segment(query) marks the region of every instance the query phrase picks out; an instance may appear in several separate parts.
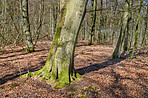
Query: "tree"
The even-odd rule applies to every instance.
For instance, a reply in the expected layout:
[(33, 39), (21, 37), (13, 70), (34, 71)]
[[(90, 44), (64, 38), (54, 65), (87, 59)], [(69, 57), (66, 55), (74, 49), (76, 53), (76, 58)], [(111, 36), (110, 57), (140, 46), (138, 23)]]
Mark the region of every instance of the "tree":
[(138, 26), (140, 19), (140, 14), (143, 1), (144, 0), (141, 0), (139, 9), (137, 22), (136, 25), (135, 35), (134, 42), (134, 46), (131, 54), (130, 59), (133, 58), (134, 53), (136, 48), (137, 42), (138, 37), (137, 39), (138, 35)]
[(127, 28), (128, 16), (128, 8), (129, 4), (128, 6), (128, 1), (125, 1), (125, 6), (124, 4), (125, 8), (124, 15), (123, 14), (123, 19), (121, 19), (121, 25), (120, 34), (117, 42), (116, 47), (112, 55), (112, 58), (119, 58), (120, 57), (120, 53), (121, 47), (125, 36), (126, 26)]
[(94, 30), (95, 32), (94, 28), (95, 29), (96, 15), (97, 1), (98, 0), (91, 0), (91, 8), (93, 11), (91, 14), (91, 27), (90, 32), (89, 45), (92, 45), (94, 36)]
[(52, 34), (54, 35), (55, 30), (56, 28), (58, 15), (58, 11), (59, 3), (58, 5), (59, 1), (56, 1), (56, 0), (51, 3), (53, 3), (52, 6)]
[(43, 22), (43, 18), (44, 10), (44, 0), (41, 0), (40, 3), (39, 17), (39, 24), (36, 31), (36, 36), (37, 34), (36, 38), (34, 46), (35, 46), (39, 38), (40, 33)]
[(78, 37), (78, 33), (85, 14), (86, 4), (87, 6), (87, 0), (67, 0), (61, 10), (61, 13), (60, 20), (57, 25), (55, 33), (53, 39), (50, 51), (45, 64), (43, 68), (37, 71), (36, 71), (34, 75), (43, 77), (43, 79), (48, 80), (51, 82), (55, 82), (57, 81), (59, 83), (56, 83), (55, 88), (63, 88), (63, 87), (68, 85), (73, 81), (80, 77), (82, 77), (75, 71), (74, 66), (74, 54), (76, 42)]
[(133, 0), (129, 0), (128, 3), (128, 14), (127, 25), (125, 35), (124, 44), (123, 48), (125, 52), (126, 51), (128, 50), (128, 46), (129, 42), (128, 44), (129, 40), (129, 28), (131, 21), (132, 15), (132, 11), (133, 7), (132, 9), (133, 4)]
[(102, 20), (103, 20), (102, 15), (103, 9), (102, 11), (103, 7), (103, 0), (100, 0), (100, 5), (101, 3), (100, 9), (102, 10), (100, 10), (99, 23), (99, 30), (97, 40), (99, 41), (97, 41), (100, 45), (101, 41), (101, 35), (102, 23), (103, 25)]
[(23, 18), (23, 25), (22, 23), (23, 28), (23, 32), (25, 35), (26, 48), (26, 52), (33, 52), (34, 50), (34, 46), (32, 40), (30, 29), (29, 19), (28, 10), (28, 0), (21, 0), (22, 10), (22, 12), (23, 16), (22, 14)]
[[(147, 4), (147, 12), (146, 12), (146, 16), (144, 17), (144, 21), (145, 21), (145, 29), (143, 34), (143, 37), (142, 37), (142, 43), (141, 43), (141, 46), (146, 45), (146, 36), (148, 36), (147, 29), (148, 26), (147, 26), (148, 24), (147, 22), (148, 22), (148, 4)], [(148, 37), (147, 37), (148, 38)]]

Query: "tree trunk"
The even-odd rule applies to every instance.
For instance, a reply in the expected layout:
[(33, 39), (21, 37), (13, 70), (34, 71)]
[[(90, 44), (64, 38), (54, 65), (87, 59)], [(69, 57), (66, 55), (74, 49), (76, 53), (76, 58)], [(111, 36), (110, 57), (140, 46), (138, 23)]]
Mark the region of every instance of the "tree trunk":
[[(119, 58), (120, 56), (120, 52), (121, 44), (122, 32), (122, 26), (121, 24), (120, 34), (117, 42), (116, 47), (112, 55), (112, 58)], [(121, 20), (121, 22), (122, 22), (122, 21)]]
[(52, 35), (54, 35), (57, 23), (57, 19), (58, 11), (58, 4), (57, 4), (54, 2), (53, 1), (52, 8), (52, 18), (53, 16), (52, 23)]
[(129, 44), (128, 46), (129, 42), (128, 44), (129, 40), (129, 27), (131, 22), (132, 14), (132, 10), (133, 0), (129, 0), (128, 7), (128, 13), (127, 26), (126, 30), (127, 28), (127, 30), (125, 34), (125, 39), (123, 48), (125, 52), (126, 50), (127, 52), (128, 48)]
[(125, 11), (123, 17), (123, 21), (121, 21), (122, 26), (121, 24), (121, 26), (120, 33), (117, 44), (116, 43), (116, 47), (112, 55), (112, 58), (119, 58), (120, 57), (120, 53), (121, 47), (125, 36), (126, 26), (127, 28), (128, 14), (128, 4), (126, 1), (125, 4), (126, 2), (125, 7)]
[(40, 35), (40, 33), (42, 26), (43, 22), (44, 8), (44, 0), (41, 0), (40, 3), (39, 17), (39, 23), (38, 21), (39, 24), (36, 31), (36, 37), (34, 47), (36, 45)]
[(23, 31), (25, 35), (26, 48), (26, 52), (33, 52), (34, 50), (34, 46), (32, 40), (30, 29), (29, 19), (28, 10), (28, 0), (21, 0), (22, 6), (23, 22), (22, 26), (23, 24)]
[(146, 44), (146, 37), (147, 35), (145, 34), (148, 34), (147, 31), (147, 26), (148, 28), (147, 24), (148, 25), (147, 21), (148, 23), (147, 19), (148, 20), (147, 16), (148, 18), (148, 4), (147, 7), (147, 11), (145, 21), (145, 28), (142, 38), (143, 36), (141, 46), (147, 45)]
[(103, 14), (102, 16), (103, 9), (102, 11), (103, 7), (103, 0), (100, 1), (101, 4), (100, 9), (101, 9), (100, 12), (99, 21), (99, 25), (98, 36), (97, 40), (99, 41), (97, 41), (99, 45), (101, 42), (101, 34), (102, 26), (102, 22), (103, 18), (102, 20), (103, 16), (102, 18)]
[(46, 62), (44, 67), (38, 71), (35, 72), (35, 75), (44, 77), (42, 78), (51, 82), (56, 82), (58, 79), (58, 81), (55, 86), (55, 88), (63, 88), (63, 87), (68, 85), (74, 80), (80, 77), (82, 77), (75, 71), (74, 66), (74, 56), (75, 46), (82, 21), (84, 17), (85, 13), (86, 6), (87, 4), (87, 0), (68, 0), (62, 8), (60, 14), (61, 12), (60, 20), (58, 23), (54, 36), (50, 51)]
[(138, 35), (137, 37), (138, 34), (138, 26), (140, 18), (140, 14), (143, 1), (144, 0), (141, 0), (138, 14), (138, 19), (137, 20), (135, 33), (134, 46), (131, 54), (130, 59), (132, 59), (136, 48), (137, 42), (138, 37), (137, 39)]
[(94, 36), (94, 30), (95, 32), (94, 28), (95, 29), (96, 15), (97, 1), (98, 0), (91, 0), (91, 6), (92, 8), (90, 9), (94, 10), (91, 15), (91, 28), (90, 32), (89, 45), (92, 45), (93, 44)]

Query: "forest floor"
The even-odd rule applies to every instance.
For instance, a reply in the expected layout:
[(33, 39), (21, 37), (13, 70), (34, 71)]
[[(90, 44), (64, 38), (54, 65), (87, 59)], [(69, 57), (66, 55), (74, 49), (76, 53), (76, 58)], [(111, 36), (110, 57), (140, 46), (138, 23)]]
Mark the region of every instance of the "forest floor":
[(52, 42), (44, 41), (38, 43), (35, 49), (35, 52), (31, 53), (26, 53), (23, 51), (23, 47), (19, 46), (15, 47), (13, 52), (9, 47), (4, 51), (0, 51), (0, 98), (6, 98), (4, 97), (13, 98), (148, 98), (148, 49), (142, 49), (137, 51), (133, 59), (127, 59), (128, 55), (119, 59), (110, 59), (113, 52), (113, 47), (104, 45), (94, 45), (88, 46), (82, 42), (77, 44), (75, 55), (75, 68), (84, 78), (80, 79), (76, 84), (71, 84), (70, 86), (63, 89), (53, 89), (50, 84), (38, 78), (33, 77), (29, 78), (25, 78), (19, 77), (20, 75), (28, 72), (32, 72), (40, 69), (44, 66), (47, 56), (49, 52), (49, 48)]

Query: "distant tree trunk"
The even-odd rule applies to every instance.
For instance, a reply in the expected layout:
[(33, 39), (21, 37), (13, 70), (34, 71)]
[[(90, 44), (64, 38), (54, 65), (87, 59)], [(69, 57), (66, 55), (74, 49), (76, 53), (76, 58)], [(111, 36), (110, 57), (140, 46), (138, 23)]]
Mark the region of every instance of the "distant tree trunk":
[(128, 18), (129, 14), (129, 10), (128, 12), (129, 6), (129, 1), (126, 0), (125, 3), (124, 15), (123, 20), (123, 33), (121, 41), (121, 48), (123, 44), (123, 43), (125, 40), (126, 34), (128, 37), (127, 32), (128, 22), (129, 16)]
[[(147, 5), (147, 12), (145, 20), (145, 29), (143, 35), (141, 46), (146, 45), (146, 37), (148, 34), (147, 30), (148, 22), (147, 24), (148, 20), (147, 22), (148, 18), (148, 3)], [(146, 34), (147, 34), (147, 35), (146, 36)]]
[(137, 38), (138, 40), (137, 36), (138, 38), (137, 34), (138, 36), (138, 26), (140, 18), (140, 14), (143, 1), (144, 0), (141, 0), (138, 14), (138, 19), (137, 20), (135, 33), (134, 46), (131, 54), (130, 59), (132, 59), (135, 52), (136, 47), (137, 43)]
[(22, 23), (23, 28), (23, 32), (25, 35), (26, 48), (26, 52), (33, 52), (34, 50), (34, 46), (32, 40), (30, 29), (29, 19), (28, 10), (28, 0), (21, 0), (22, 6), (23, 22), (23, 25)]
[(50, 24), (49, 22), (50, 29), (50, 33), (48, 33), (48, 39), (52, 39), (53, 38), (52, 29), (52, 20), (53, 22), (52, 17), (52, 8), (50, 6), (50, 14), (49, 18), (50, 22), (49, 20)]
[(55, 88), (63, 88), (63, 87), (68, 85), (74, 80), (75, 80), (81, 76), (77, 73), (76, 72), (74, 68), (74, 54), (76, 42), (78, 37), (78, 33), (80, 29), (81, 24), (85, 14), (86, 4), (87, 6), (87, 0), (68, 0), (62, 8), (61, 11), (60, 21), (58, 22), (57, 26), (52, 43), (48, 57), (44, 67), (38, 71), (35, 72), (35, 75), (44, 77), (42, 78), (48, 80), (51, 82), (56, 82), (58, 79), (58, 83), (56, 83)]
[(44, 9), (44, 0), (41, 0), (40, 3), (39, 17), (39, 23), (37, 24), (39, 24), (36, 31), (36, 38), (34, 46), (35, 46), (39, 38), (40, 33), (43, 21)]
[(128, 15), (127, 24), (125, 36), (124, 46), (123, 47), (124, 51), (127, 51), (128, 49), (129, 35), (129, 28), (131, 21), (131, 16), (132, 18), (131, 14), (132, 16), (132, 10), (133, 0), (129, 0), (128, 7)]
[(130, 50), (132, 45), (133, 39), (133, 32), (134, 28), (131, 24), (131, 29), (130, 33), (129, 37), (130, 35), (130, 39), (128, 51)]
[(88, 22), (87, 15), (86, 13), (84, 20), (85, 32), (85, 40), (88, 40), (89, 34), (89, 33), (88, 30), (89, 32), (88, 27)]
[[(120, 57), (121, 39), (122, 39), (122, 25), (121, 25), (120, 34), (116, 45), (116, 47), (112, 55), (112, 58), (119, 58)], [(122, 22), (122, 21), (121, 21)], [(121, 24), (122, 24), (122, 23)]]
[(54, 1), (53, 0), (52, 9), (52, 18), (53, 16), (52, 23), (52, 34), (54, 35), (57, 23), (58, 9), (58, 3)]
[(102, 13), (103, 9), (102, 11), (103, 5), (103, 0), (100, 1), (101, 4), (100, 9), (101, 9), (99, 19), (99, 27), (98, 36), (97, 40), (99, 41), (97, 41), (100, 45), (101, 41), (101, 36), (102, 24)]
[(125, 35), (126, 27), (127, 27), (128, 13), (128, 4), (129, 3), (125, 2), (126, 4), (125, 5), (125, 9), (123, 17), (123, 21), (120, 22), (122, 23), (120, 33), (116, 47), (112, 55), (112, 58), (119, 58), (120, 56), (120, 52), (121, 48)]
[(91, 0), (91, 7), (93, 8), (90, 8), (94, 11), (91, 13), (91, 27), (90, 32), (89, 45), (92, 45), (94, 38), (95, 25), (96, 19), (96, 12), (97, 4), (97, 0)]

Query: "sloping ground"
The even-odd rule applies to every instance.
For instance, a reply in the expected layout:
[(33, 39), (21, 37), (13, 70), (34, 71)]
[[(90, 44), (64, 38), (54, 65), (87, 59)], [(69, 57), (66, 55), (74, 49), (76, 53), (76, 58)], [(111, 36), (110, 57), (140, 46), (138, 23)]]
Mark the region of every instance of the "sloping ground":
[(23, 52), (21, 47), (17, 47), (13, 53), (8, 49), (0, 55), (0, 97), (18, 98), (22, 97), (23, 98), (75, 98), (79, 97), (84, 98), (99, 98), (97, 97), (106, 98), (116, 98), (120, 97), (125, 98), (148, 98), (148, 49), (143, 49), (135, 54), (135, 58), (131, 60), (127, 58), (119, 59), (110, 59), (111, 55), (113, 51), (113, 48), (108, 46), (102, 46), (98, 45), (94, 46), (83, 46), (81, 42), (77, 46), (75, 54), (75, 67), (77, 70), (84, 78), (79, 81), (75, 84), (71, 84), (70, 86), (60, 90), (53, 89), (47, 82), (43, 81), (39, 78), (20, 78), (19, 75), (25, 73), (38, 70), (43, 67), (47, 57), (51, 43), (45, 41), (43, 42), (39, 42), (36, 47), (36, 52), (26, 54), (28, 53)]

